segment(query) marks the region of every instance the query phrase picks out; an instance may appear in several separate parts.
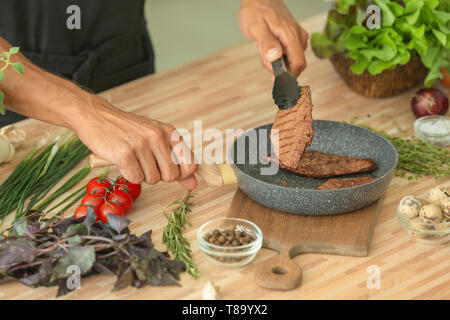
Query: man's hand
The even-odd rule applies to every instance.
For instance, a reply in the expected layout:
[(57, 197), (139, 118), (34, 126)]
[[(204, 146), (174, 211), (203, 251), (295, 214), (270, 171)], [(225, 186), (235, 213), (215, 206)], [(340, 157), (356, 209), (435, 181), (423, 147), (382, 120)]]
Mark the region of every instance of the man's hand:
[(285, 6), (279, 0), (242, 0), (242, 3), (239, 14), (239, 22), (242, 32), (249, 38), (253, 40), (257, 43), (259, 49), (261, 62), (265, 68), (272, 72), (272, 68), (271, 63), (281, 57), (283, 53), (287, 55), (291, 71), (295, 76), (299, 76), (306, 66), (305, 56), (304, 52), (307, 48), (308, 34), (296, 21)]
[(198, 186), (194, 174), (198, 167), (194, 162), (194, 156), (186, 146), (180, 150), (188, 150), (187, 154), (175, 154), (172, 149), (177, 143), (183, 143), (173, 126), (168, 124), (130, 113), (121, 111), (111, 106), (105, 101), (97, 96), (91, 96), (91, 101), (83, 107), (86, 111), (74, 125), (74, 129), (80, 138), (95, 154), (116, 164), (125, 178), (134, 183), (139, 183), (144, 181), (149, 184), (155, 184), (160, 181), (172, 182), (177, 181), (185, 188), (190, 190)]
[[(7, 81), (1, 82), (0, 88), (5, 94), (5, 104), (12, 110), (27, 116), (71, 129), (76, 132), (82, 141), (97, 155), (117, 165), (126, 179), (134, 183), (140, 183), (144, 181), (153, 185), (159, 181), (177, 181), (187, 189), (193, 189), (198, 185), (194, 174), (197, 169), (192, 152), (185, 146), (180, 149), (178, 143), (182, 142), (174, 127), (168, 124), (119, 110), (100, 97), (87, 92), (77, 86), (73, 83), (46, 72), (33, 64), (20, 54), (13, 57), (14, 62), (21, 62), (25, 67), (25, 72), (23, 76), (12, 70), (6, 70)], [(0, 52), (8, 51), (12, 46), (0, 37)], [(180, 154), (175, 154), (173, 150), (174, 145), (178, 148)]]

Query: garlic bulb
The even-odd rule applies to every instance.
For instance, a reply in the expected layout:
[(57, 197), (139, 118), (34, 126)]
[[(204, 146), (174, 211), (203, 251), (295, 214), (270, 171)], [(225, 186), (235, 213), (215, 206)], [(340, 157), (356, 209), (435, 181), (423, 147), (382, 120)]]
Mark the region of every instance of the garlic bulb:
[(13, 157), (15, 153), (15, 149), (12, 143), (2, 136), (0, 136), (0, 164), (2, 163), (9, 162)]
[(18, 148), (22, 145), (25, 140), (26, 136), (26, 134), (23, 130), (19, 129), (12, 125), (10, 125), (3, 127), (0, 131), (0, 135), (7, 139), (16, 149)]

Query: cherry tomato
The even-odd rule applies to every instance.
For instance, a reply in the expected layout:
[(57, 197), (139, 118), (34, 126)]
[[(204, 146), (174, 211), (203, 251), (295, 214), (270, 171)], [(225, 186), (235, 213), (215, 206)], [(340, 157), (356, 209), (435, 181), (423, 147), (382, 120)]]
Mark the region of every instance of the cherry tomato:
[(134, 184), (125, 179), (126, 178), (121, 177), (116, 183), (114, 190), (123, 190), (128, 193), (129, 193), (133, 200), (133, 201), (137, 199), (138, 198), (140, 194), (142, 189), (141, 184)]
[(441, 79), (441, 82), (446, 86), (450, 88), (450, 73), (447, 72), (445, 68), (441, 69), (441, 71), (443, 75), (443, 79)]
[(108, 202), (112, 202), (120, 205), (124, 211), (124, 213), (127, 213), (131, 208), (133, 203), (133, 199), (132, 198), (128, 193), (123, 190), (114, 190), (116, 191), (112, 191), (108, 192), (107, 196), (107, 200)]
[(100, 196), (105, 196), (107, 189), (111, 188), (111, 183), (106, 179), (105, 178), (95, 177), (88, 182), (87, 187), (87, 194), (94, 194)]
[(81, 203), (82, 204), (89, 205), (95, 207), (97, 210), (98, 211), (101, 206), (101, 205), (105, 203), (105, 199), (97, 194), (88, 194), (82, 198)]
[(111, 202), (105, 202), (100, 208), (97, 217), (97, 221), (99, 220), (106, 224), (107, 222), (107, 218), (108, 214), (118, 215), (123, 217), (125, 213), (121, 206), (115, 203)]
[[(77, 207), (75, 211), (75, 217), (78, 219), (87, 216), (88, 207), (90, 207), (87, 205), (81, 205)], [(97, 217), (98, 215), (98, 208), (91, 206), (95, 213)]]

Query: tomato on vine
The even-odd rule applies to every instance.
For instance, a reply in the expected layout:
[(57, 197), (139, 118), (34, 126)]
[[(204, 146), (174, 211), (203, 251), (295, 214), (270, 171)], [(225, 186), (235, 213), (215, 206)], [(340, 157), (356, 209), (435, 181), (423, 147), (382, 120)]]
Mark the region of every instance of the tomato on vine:
[(116, 182), (114, 188), (114, 190), (122, 190), (126, 192), (132, 197), (133, 201), (137, 199), (139, 196), (142, 190), (141, 184), (134, 184), (122, 177), (120, 177)]
[(82, 204), (91, 206), (98, 211), (100, 209), (101, 205), (105, 203), (105, 198), (96, 194), (88, 194), (82, 198), (81, 203)]
[(97, 217), (97, 221), (99, 220), (106, 224), (107, 222), (107, 218), (108, 214), (111, 214), (120, 216), (124, 216), (125, 214), (123, 208), (119, 205), (113, 202), (105, 202), (100, 208)]
[(132, 198), (128, 193), (123, 190), (115, 190), (113, 191), (108, 191), (106, 198), (108, 202), (111, 202), (115, 203), (119, 205), (123, 208), (125, 214), (126, 213), (131, 209), (133, 203), (133, 199)]
[(91, 207), (96, 215), (97, 217), (98, 213), (98, 209), (92, 206), (85, 205), (81, 205), (77, 207), (75, 211), (75, 217), (78, 219), (87, 216), (89, 206), (90, 207)]
[(105, 196), (106, 193), (108, 189), (112, 186), (108, 179), (106, 178), (95, 177), (88, 182), (86, 190), (88, 195), (89, 194), (94, 194), (100, 196)]

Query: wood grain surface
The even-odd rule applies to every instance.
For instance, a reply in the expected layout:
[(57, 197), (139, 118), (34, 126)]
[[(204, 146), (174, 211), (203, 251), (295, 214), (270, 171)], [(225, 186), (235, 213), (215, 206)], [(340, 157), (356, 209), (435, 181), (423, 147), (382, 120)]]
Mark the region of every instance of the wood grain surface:
[[(423, 299), (450, 298), (450, 246), (444, 244), (432, 247), (416, 243), (400, 225), (396, 218), (396, 207), (402, 197), (409, 194), (424, 196), (431, 188), (450, 184), (449, 178), (437, 180), (431, 177), (411, 181), (403, 178), (394, 178), (382, 201), (368, 257), (354, 257), (320, 254), (302, 254), (293, 259), (303, 269), (303, 285), (294, 290), (283, 292), (260, 288), (254, 281), (253, 274), (258, 264), (276, 255), (272, 250), (262, 249), (251, 264), (239, 270), (223, 270), (208, 263), (196, 243), (196, 231), (206, 221), (226, 215), (236, 190), (236, 185), (219, 188), (209, 187), (201, 180), (194, 201), (196, 205), (190, 218), (192, 225), (184, 233), (192, 245), (193, 257), (202, 274), (196, 280), (185, 274), (181, 276), (181, 287), (146, 287), (141, 289), (129, 288), (111, 293), (114, 277), (101, 275), (82, 280), (80, 289), (69, 294), (63, 299), (200, 299), (203, 286), (209, 280), (220, 286), (220, 295), (224, 299)], [(260, 64), (256, 44), (248, 42), (218, 52), (204, 58), (168, 71), (143, 78), (104, 92), (100, 95), (121, 109), (170, 123), (179, 128), (184, 128), (193, 134), (194, 120), (202, 120), (203, 129), (214, 128), (224, 132), (228, 128), (248, 129), (272, 122), (276, 112), (271, 93), (272, 87), (270, 75)], [(313, 118), (340, 121), (358, 117), (358, 121), (395, 134), (399, 125), (406, 130), (406, 135), (412, 135), (414, 118), (410, 108), (410, 100), (415, 90), (389, 99), (373, 99), (362, 97), (348, 89), (327, 60), (319, 61), (309, 48), (306, 55), (308, 67), (299, 79), (300, 84), (312, 86)], [(127, 217), (133, 221), (129, 228), (138, 235), (152, 228), (154, 243), (159, 250), (165, 249), (161, 242), (166, 219), (163, 214), (167, 205), (184, 195), (185, 191), (177, 184), (160, 183), (154, 186), (144, 185), (141, 196)], [(39, 140), (54, 131), (54, 127), (35, 120), (27, 120), (17, 124), (27, 132), (29, 139), (10, 164), (0, 165), (0, 183), (7, 176)], [(18, 283), (0, 284), (0, 299), (47, 299), (55, 297), (57, 288), (42, 288), (32, 289)], [(376, 265), (381, 269), (381, 289), (367, 289), (368, 267)], [(309, 33), (322, 30), (327, 16), (323, 14), (300, 22)], [(95, 169), (83, 183), (103, 170)], [(118, 169), (111, 169), (110, 176), (119, 175)], [(439, 84), (438, 88), (450, 95), (450, 91)], [(87, 158), (78, 168), (89, 163)], [(198, 145), (193, 149), (198, 152), (202, 146)]]
[(353, 256), (367, 256), (372, 235), (380, 205), (380, 200), (365, 208), (349, 213), (331, 216), (310, 216), (286, 213), (265, 207), (252, 200), (238, 188), (226, 217), (240, 218), (251, 221), (260, 227), (263, 233), (263, 247), (280, 253), (279, 255), (261, 263), (256, 267), (255, 274), (256, 282), (263, 288), (279, 290), (292, 290), (300, 285), (302, 272), (300, 267), (291, 259), (298, 255), (310, 253), (335, 254)]

